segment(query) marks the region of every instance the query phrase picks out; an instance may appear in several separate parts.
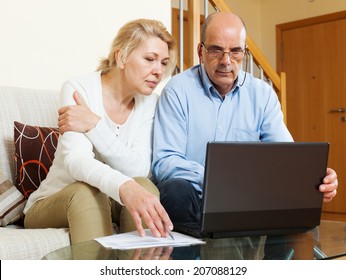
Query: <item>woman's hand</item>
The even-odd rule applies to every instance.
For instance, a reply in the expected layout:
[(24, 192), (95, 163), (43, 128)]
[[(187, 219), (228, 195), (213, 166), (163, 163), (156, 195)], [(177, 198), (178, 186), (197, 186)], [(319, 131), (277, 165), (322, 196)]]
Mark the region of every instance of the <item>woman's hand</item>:
[(336, 172), (332, 169), (331, 168), (327, 168), (326, 175), (323, 180), (323, 185), (322, 183), (319, 187), (319, 190), (324, 193), (323, 201), (325, 202), (329, 202), (336, 196), (337, 192), (338, 183), (337, 176)]
[(167, 237), (168, 235), (167, 230), (173, 230), (173, 225), (168, 215), (158, 199), (155, 195), (151, 193), (146, 190), (134, 180), (130, 180), (121, 185), (119, 192), (122, 202), (129, 211), (135, 223), (137, 229), (140, 236), (145, 236), (145, 232), (142, 226), (142, 219), (151, 231), (154, 237)]
[(87, 132), (95, 127), (101, 118), (97, 115), (92, 112), (86, 105), (80, 97), (77, 91), (74, 91), (73, 97), (77, 105), (71, 105), (63, 107), (58, 110), (59, 115), (58, 122), (59, 129), (61, 134), (70, 131), (79, 132), (83, 132), (81, 133)]

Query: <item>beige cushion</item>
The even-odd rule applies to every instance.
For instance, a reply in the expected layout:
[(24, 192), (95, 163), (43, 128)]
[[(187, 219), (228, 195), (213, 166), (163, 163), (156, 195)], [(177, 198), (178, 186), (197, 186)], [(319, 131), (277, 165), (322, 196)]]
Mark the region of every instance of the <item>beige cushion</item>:
[(41, 259), (49, 253), (62, 247), (69, 246), (70, 244), (69, 234), (67, 229), (27, 229), (9, 228), (0, 228), (0, 260), (18, 260), (23, 259), (27, 260), (34, 259)]

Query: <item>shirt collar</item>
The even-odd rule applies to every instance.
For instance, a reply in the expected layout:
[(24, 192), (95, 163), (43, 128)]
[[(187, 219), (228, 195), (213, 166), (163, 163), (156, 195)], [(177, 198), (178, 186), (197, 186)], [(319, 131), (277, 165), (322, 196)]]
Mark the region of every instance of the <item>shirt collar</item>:
[[(217, 96), (221, 98), (223, 98), (221, 96), (215, 87), (212, 83), (205, 71), (203, 64), (201, 64), (198, 70), (199, 72), (202, 85), (205, 91), (206, 92), (212, 96)], [(239, 81), (243, 81), (244, 77), (244, 71), (240, 70), (238, 74), (238, 76), (235, 83), (232, 88), (225, 96), (237, 94), (236, 93), (240, 91), (239, 90), (240, 84), (239, 86)]]

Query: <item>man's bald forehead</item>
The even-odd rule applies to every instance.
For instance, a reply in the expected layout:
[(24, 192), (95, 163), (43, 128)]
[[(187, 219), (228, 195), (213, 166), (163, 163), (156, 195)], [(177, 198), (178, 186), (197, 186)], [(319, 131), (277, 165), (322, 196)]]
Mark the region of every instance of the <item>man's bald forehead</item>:
[(237, 20), (241, 24), (245, 31), (246, 31), (246, 27), (244, 22), (241, 17), (236, 14), (228, 12), (215, 12), (211, 14), (205, 19), (205, 20), (202, 26), (202, 30), (201, 39), (203, 43), (206, 39), (206, 34), (208, 27), (212, 21), (216, 19), (221, 21), (221, 22), (225, 20), (232, 20), (236, 22)]

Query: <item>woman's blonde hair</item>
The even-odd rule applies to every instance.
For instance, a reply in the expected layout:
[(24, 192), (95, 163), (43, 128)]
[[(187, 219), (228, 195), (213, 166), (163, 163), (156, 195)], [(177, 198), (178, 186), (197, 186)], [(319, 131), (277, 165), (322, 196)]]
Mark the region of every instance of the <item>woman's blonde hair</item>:
[(117, 63), (115, 59), (115, 53), (117, 50), (121, 50), (119, 59), (122, 61), (126, 61), (126, 57), (144, 40), (151, 37), (158, 37), (168, 45), (169, 53), (169, 61), (165, 75), (166, 76), (170, 75), (174, 69), (176, 65), (176, 49), (174, 41), (171, 35), (166, 28), (160, 21), (148, 19), (137, 19), (127, 23), (119, 30), (117, 35), (114, 39), (112, 43), (110, 51), (107, 58), (103, 58), (98, 66), (97, 71), (101, 70), (103, 74), (109, 72), (112, 67), (116, 67)]

